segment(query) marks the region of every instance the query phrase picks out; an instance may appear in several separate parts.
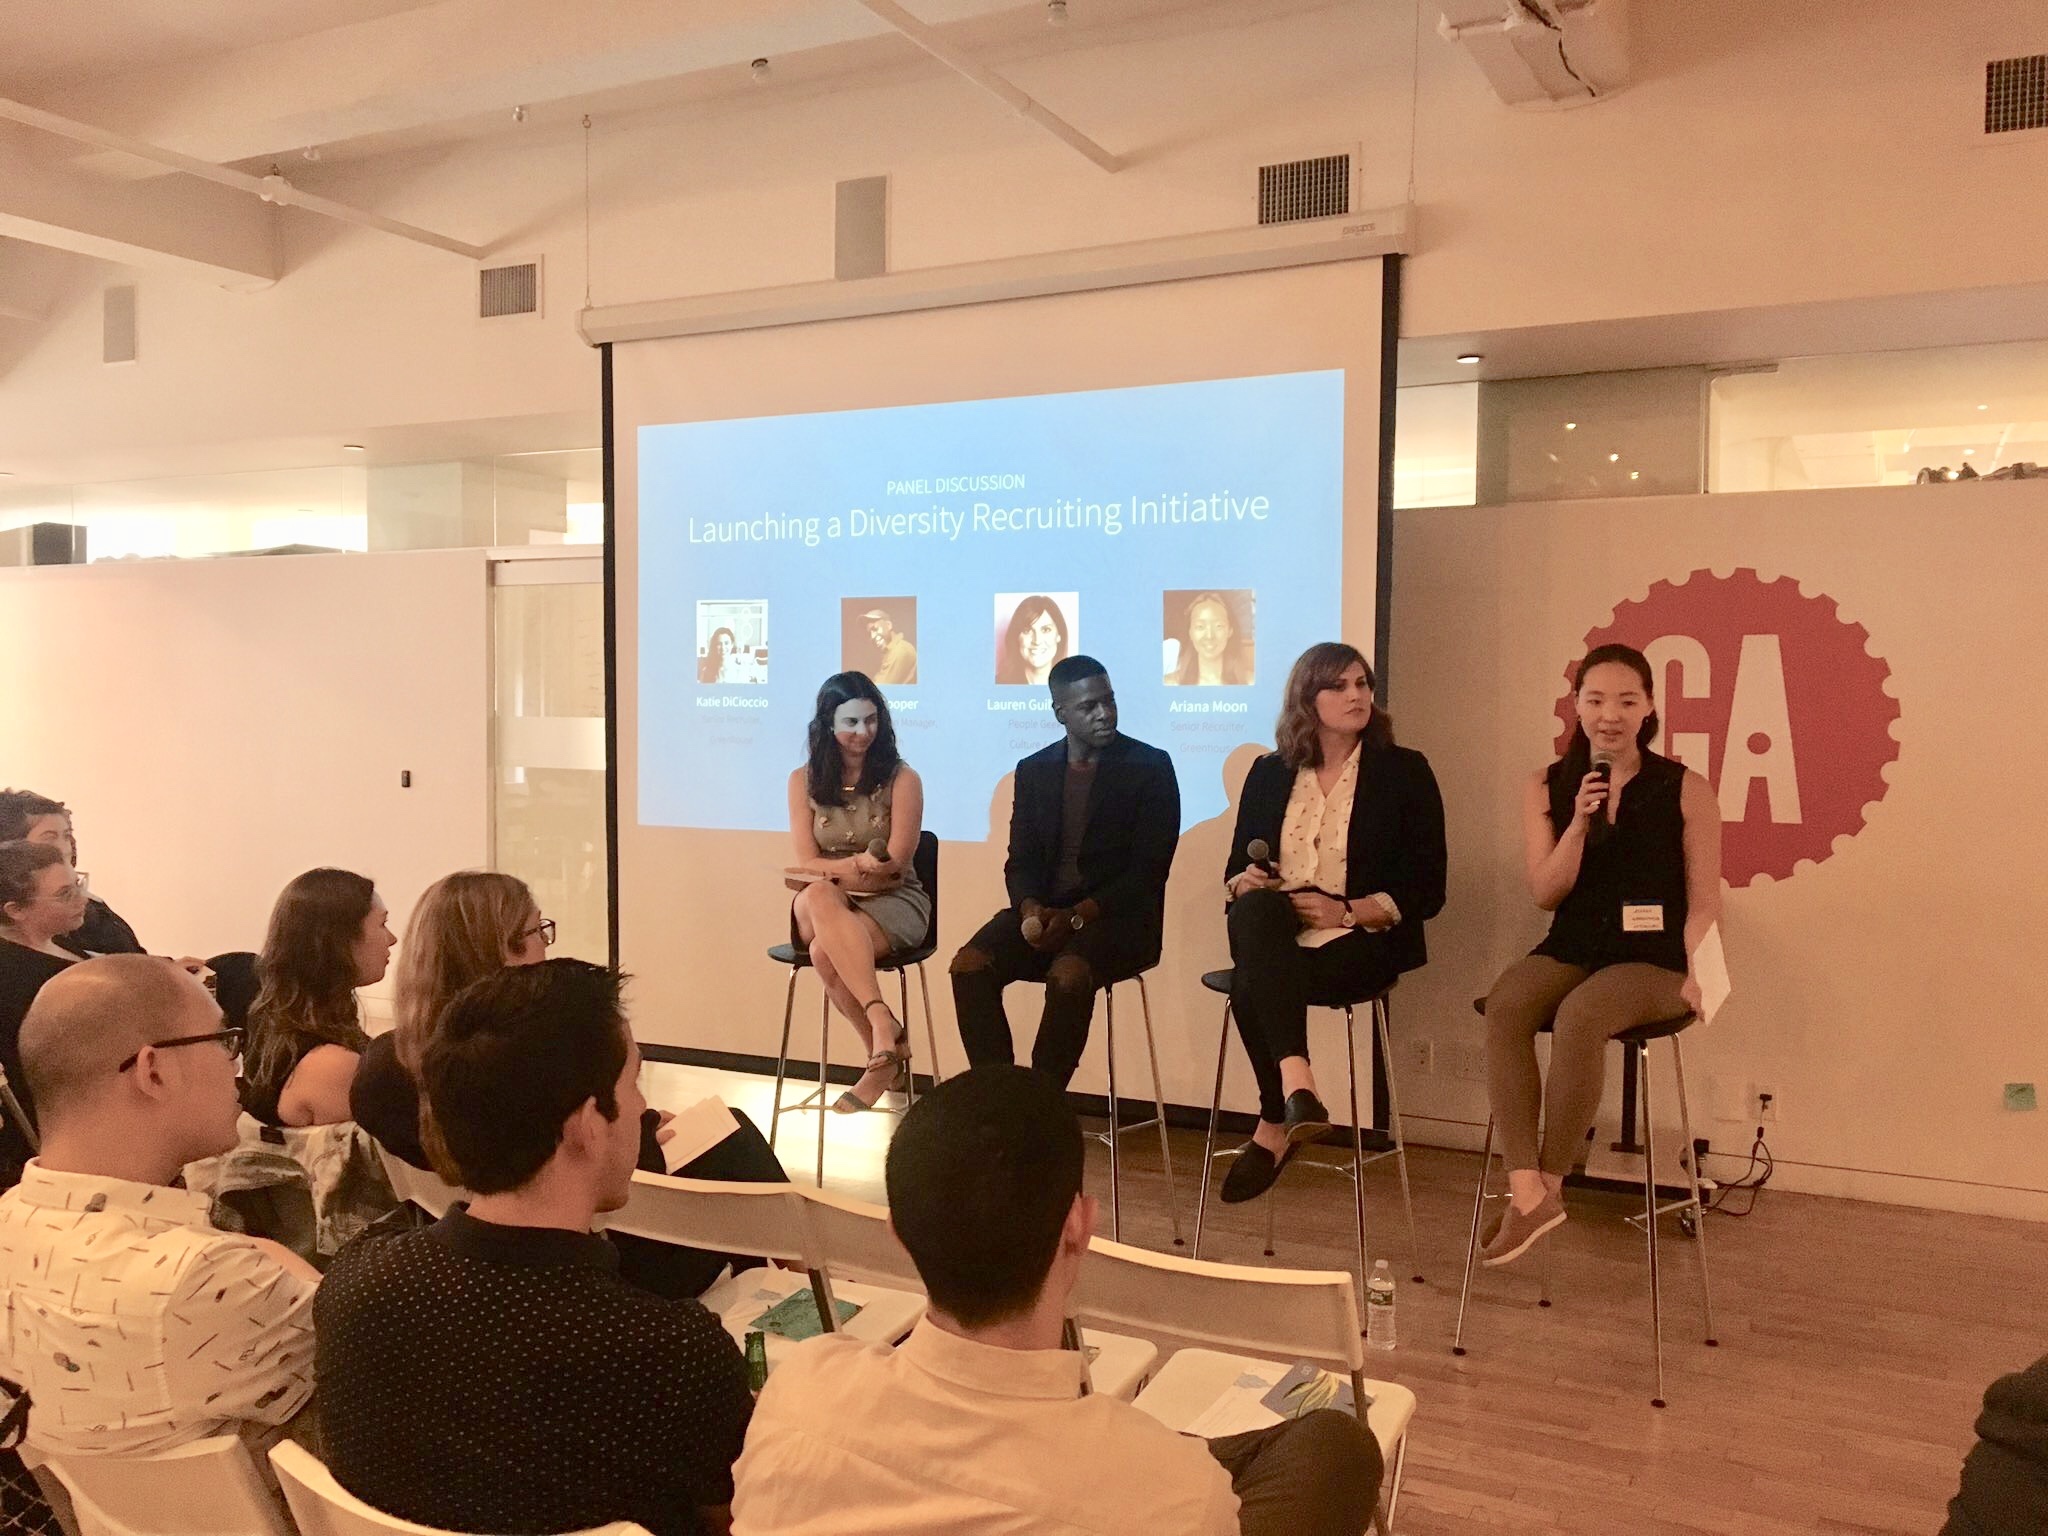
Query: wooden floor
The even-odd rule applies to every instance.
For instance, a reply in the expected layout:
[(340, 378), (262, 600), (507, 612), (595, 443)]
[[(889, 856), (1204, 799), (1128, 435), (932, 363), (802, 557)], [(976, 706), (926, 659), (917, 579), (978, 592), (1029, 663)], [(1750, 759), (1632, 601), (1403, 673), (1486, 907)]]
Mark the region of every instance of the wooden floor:
[[(1553, 1307), (1538, 1308), (1535, 1260), (1475, 1275), (1464, 1359), (1450, 1353), (1477, 1155), (1418, 1148), (1409, 1156), (1426, 1284), (1413, 1285), (1394, 1163), (1368, 1168), (1368, 1240), (1399, 1276), (1398, 1349), (1369, 1359), (1368, 1373), (1406, 1383), (1419, 1397), (1396, 1528), (1399, 1536), (1473, 1532), (1571, 1532), (1583, 1536), (1646, 1536), (1663, 1532), (1742, 1536), (1819, 1532), (1933, 1533), (1940, 1530), (1985, 1385), (2048, 1350), (2048, 1226), (1766, 1191), (1751, 1217), (1708, 1217), (1719, 1349), (1704, 1348), (1696, 1251), (1671, 1218), (1662, 1226), (1667, 1408), (1655, 1410), (1644, 1238), (1621, 1218), (1641, 1204), (1597, 1193), (1568, 1193), (1569, 1222), (1551, 1237)], [(1203, 1257), (1239, 1263), (1352, 1268), (1354, 1243), (1348, 1179), (1294, 1166), (1278, 1185), (1278, 1257), (1264, 1259), (1261, 1205), (1212, 1208)], [(1124, 1240), (1172, 1251), (1156, 1136), (1125, 1138)], [(1190, 1243), (1201, 1140), (1174, 1133), (1180, 1208)], [(1107, 1208), (1107, 1155), (1091, 1141), (1089, 1184)]]

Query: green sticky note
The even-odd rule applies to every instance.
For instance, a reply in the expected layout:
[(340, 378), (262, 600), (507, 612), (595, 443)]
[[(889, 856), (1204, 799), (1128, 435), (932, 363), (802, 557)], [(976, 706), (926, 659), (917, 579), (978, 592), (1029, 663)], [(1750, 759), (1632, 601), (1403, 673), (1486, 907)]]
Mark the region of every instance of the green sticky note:
[(2031, 1111), (2037, 1108), (2036, 1087), (2031, 1081), (2020, 1083), (2007, 1083), (2004, 1088), (2004, 1098), (2005, 1106), (2008, 1110)]

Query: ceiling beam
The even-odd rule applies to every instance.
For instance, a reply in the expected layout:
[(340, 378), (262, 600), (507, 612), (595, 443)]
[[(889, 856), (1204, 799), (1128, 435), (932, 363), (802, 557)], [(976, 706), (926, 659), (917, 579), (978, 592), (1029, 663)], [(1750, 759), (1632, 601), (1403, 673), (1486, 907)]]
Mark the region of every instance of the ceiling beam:
[(109, 183), (63, 162), (49, 141), (12, 129), (0, 135), (0, 235), (130, 265), (176, 269), (231, 288), (250, 289), (272, 285), (282, 272), (275, 210), (250, 197), (225, 188), (186, 178), (131, 184)]
[[(83, 82), (39, 100), (38, 105), (214, 163), (228, 164), (625, 87), (885, 35), (893, 29), (859, 4), (833, 0), (610, 0), (601, 5), (565, 5), (559, 0), (443, 0), (434, 4), (296, 38)], [(928, 7), (942, 23), (1013, 10), (1039, 0), (934, 0)]]

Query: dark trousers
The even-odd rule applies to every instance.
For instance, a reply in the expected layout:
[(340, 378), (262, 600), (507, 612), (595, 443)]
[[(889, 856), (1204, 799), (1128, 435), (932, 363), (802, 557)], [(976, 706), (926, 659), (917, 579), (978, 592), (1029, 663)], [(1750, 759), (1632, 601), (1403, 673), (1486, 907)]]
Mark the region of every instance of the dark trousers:
[(1377, 1440), (1351, 1413), (1325, 1408), (1273, 1427), (1208, 1441), (1211, 1452), (1229, 1473), (1240, 1502), (1239, 1525), (1242, 1536), (1360, 1536), (1371, 1524), (1383, 1470), (1383, 1459)]
[[(670, 1299), (694, 1299), (702, 1294), (728, 1265), (736, 1272), (761, 1265), (761, 1257), (720, 1253), (617, 1232), (609, 1237), (618, 1253), (620, 1277), (653, 1294)], [(732, 1110), (738, 1129), (677, 1171), (679, 1177), (722, 1182), (789, 1182), (787, 1174), (756, 1124), (740, 1110)], [(664, 1160), (649, 1124), (644, 1130), (640, 1168), (662, 1173)]]
[(1157, 958), (1136, 954), (1132, 936), (1111, 917), (1099, 918), (1068, 938), (1058, 950), (1040, 951), (1023, 938), (1019, 913), (1009, 908), (993, 916), (953, 959), (951, 979), (960, 1034), (970, 1066), (1014, 1062), (1014, 1045), (1002, 1002), (1002, 990), (1014, 980), (1045, 983), (1044, 1009), (1032, 1054), (1032, 1067), (1064, 1088), (1078, 1066), (1091, 1026), (1095, 992), (1111, 982), (1133, 976)]
[(1295, 942), (1300, 926), (1287, 896), (1275, 889), (1248, 892), (1230, 905), (1228, 931), (1234, 973), (1232, 1011), (1260, 1090), (1260, 1118), (1272, 1124), (1282, 1122), (1286, 1103), (1278, 1062), (1282, 1057), (1308, 1055), (1307, 1011), (1312, 1002), (1361, 1001), (1389, 987), (1398, 974), (1384, 936), (1357, 929), (1316, 948), (1304, 948)]

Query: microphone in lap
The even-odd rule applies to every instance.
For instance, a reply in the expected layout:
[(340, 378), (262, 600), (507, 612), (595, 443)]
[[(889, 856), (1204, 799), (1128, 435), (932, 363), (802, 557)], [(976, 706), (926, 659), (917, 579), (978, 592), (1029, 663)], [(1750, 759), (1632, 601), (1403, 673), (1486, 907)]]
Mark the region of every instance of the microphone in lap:
[(881, 838), (874, 838), (868, 844), (866, 850), (869, 856), (879, 862), (887, 863), (891, 859), (887, 841)]
[(1248, 862), (1264, 871), (1269, 877), (1277, 877), (1277, 870), (1272, 861), (1272, 851), (1268, 842), (1262, 838), (1254, 838), (1248, 842), (1245, 850)]
[(1044, 932), (1044, 921), (1038, 914), (1034, 913), (1023, 918), (1020, 926), (1022, 935), (1028, 943), (1035, 944)]

